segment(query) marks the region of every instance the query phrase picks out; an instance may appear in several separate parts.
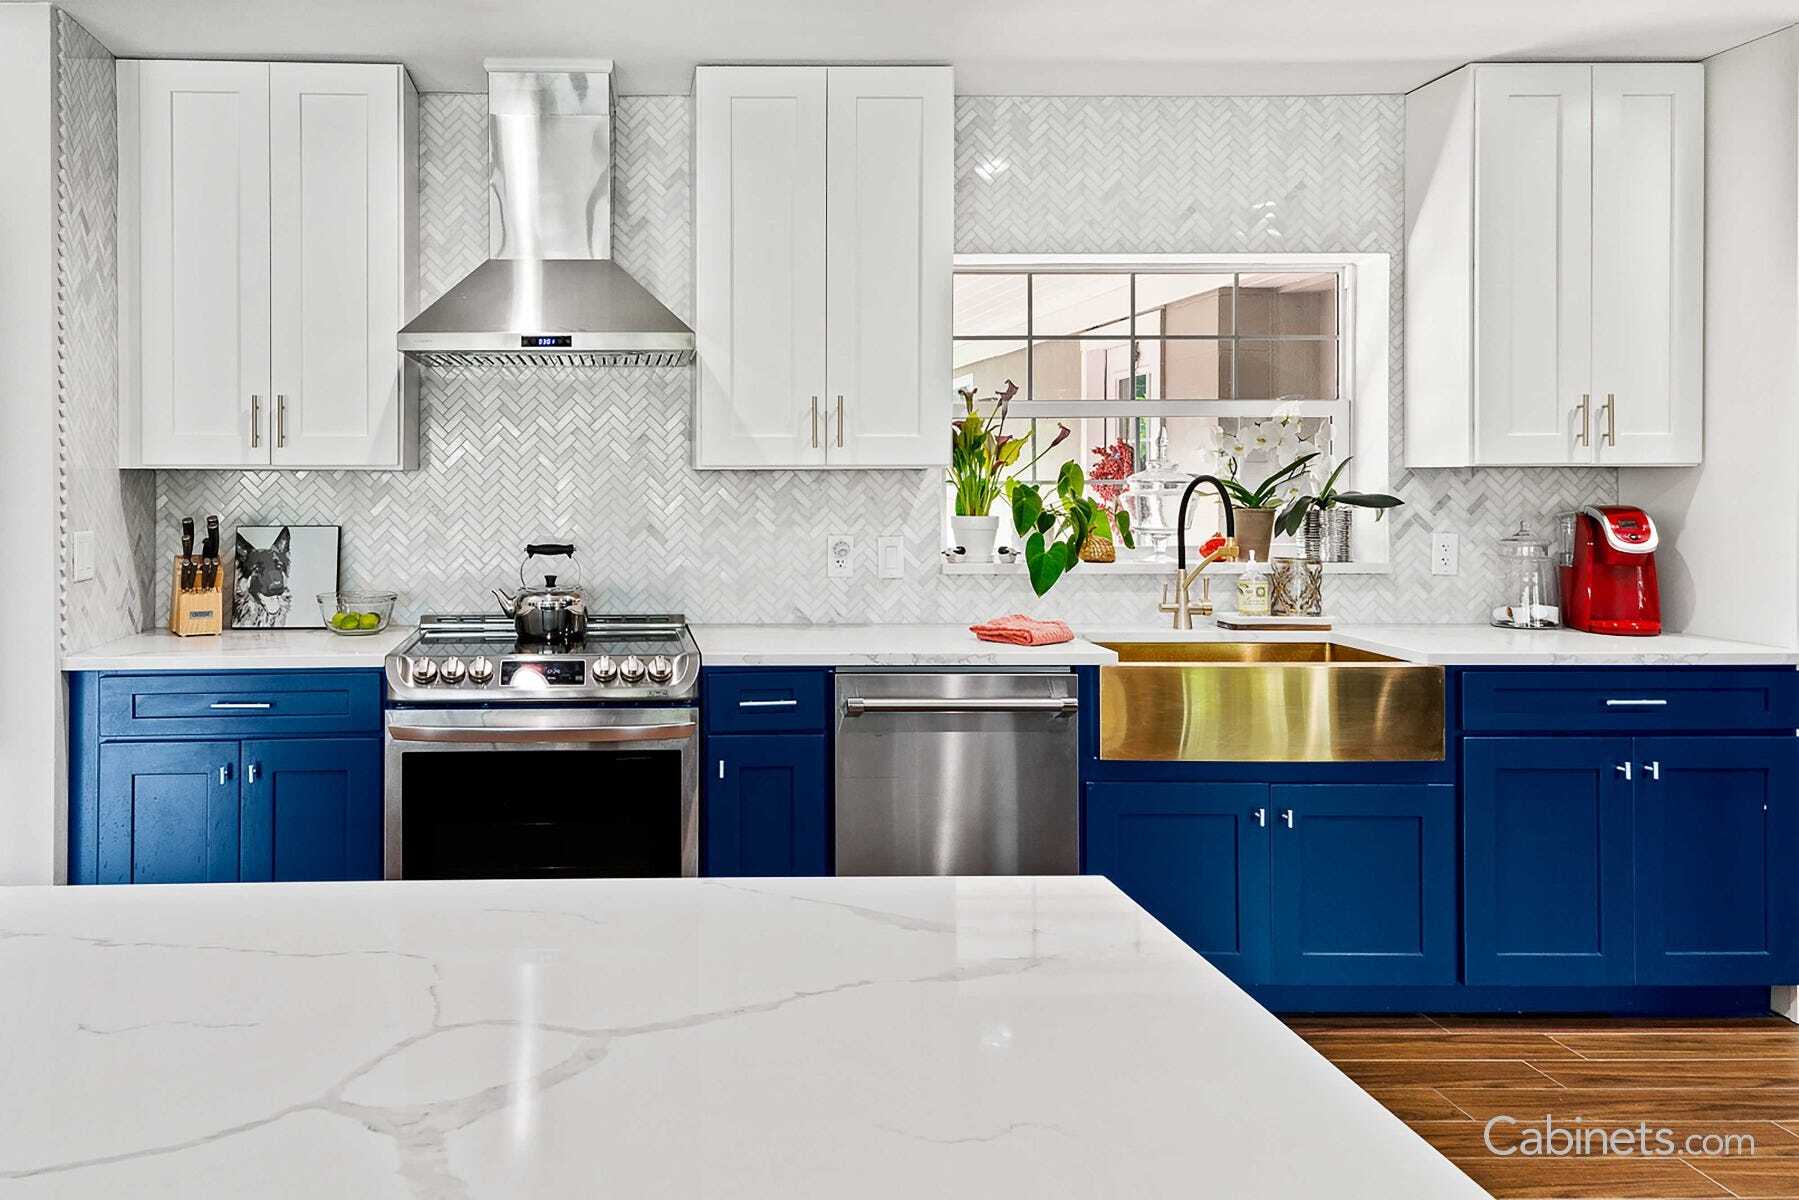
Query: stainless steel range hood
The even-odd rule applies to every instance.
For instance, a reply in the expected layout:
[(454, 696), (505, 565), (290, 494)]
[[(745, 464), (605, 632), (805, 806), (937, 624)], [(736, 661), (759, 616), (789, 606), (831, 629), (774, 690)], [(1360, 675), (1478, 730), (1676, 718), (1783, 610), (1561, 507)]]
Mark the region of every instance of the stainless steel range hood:
[(406, 325), (398, 334), (398, 348), (409, 357), (431, 365), (584, 366), (688, 365), (694, 361), (694, 332), (611, 259), (612, 155), (611, 61), (529, 62), (489, 59), (489, 258)]

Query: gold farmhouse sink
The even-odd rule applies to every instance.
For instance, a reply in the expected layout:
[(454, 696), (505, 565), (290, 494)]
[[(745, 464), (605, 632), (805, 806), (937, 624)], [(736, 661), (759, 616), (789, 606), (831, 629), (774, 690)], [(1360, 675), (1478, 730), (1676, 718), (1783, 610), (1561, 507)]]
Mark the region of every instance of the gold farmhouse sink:
[(1100, 667), (1100, 758), (1109, 760), (1255, 762), (1441, 761), (1445, 753), (1445, 678), (1443, 668), (1418, 665), (1328, 642), (1195, 642), (1101, 643), (1119, 655), (1119, 664)]

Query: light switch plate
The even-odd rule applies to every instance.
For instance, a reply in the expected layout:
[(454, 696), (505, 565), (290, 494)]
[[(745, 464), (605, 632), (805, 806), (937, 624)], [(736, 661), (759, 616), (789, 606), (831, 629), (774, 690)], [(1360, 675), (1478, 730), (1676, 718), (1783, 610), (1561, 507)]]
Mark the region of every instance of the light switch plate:
[(904, 565), (903, 538), (899, 536), (884, 536), (877, 539), (877, 572), (879, 577), (885, 579), (899, 579), (904, 577)]
[(829, 534), (827, 538), (827, 577), (832, 578), (851, 578), (853, 573), (854, 538), (847, 534)]
[(1452, 576), (1459, 574), (1459, 535), (1453, 531), (1437, 530), (1432, 533), (1431, 570), (1432, 575)]
[(73, 583), (95, 579), (96, 571), (94, 534), (91, 530), (75, 531), (71, 536), (70, 578)]

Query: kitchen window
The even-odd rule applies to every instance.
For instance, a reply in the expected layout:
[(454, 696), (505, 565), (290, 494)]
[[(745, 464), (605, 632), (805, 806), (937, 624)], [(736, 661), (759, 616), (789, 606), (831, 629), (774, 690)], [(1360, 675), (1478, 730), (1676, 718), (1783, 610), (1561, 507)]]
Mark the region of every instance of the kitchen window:
[[(1240, 478), (1251, 484), (1301, 454), (1316, 450), (1314, 488), (1344, 457), (1355, 456), (1339, 488), (1382, 492), (1388, 486), (1389, 256), (1382, 254), (1265, 254), (1261, 255), (1056, 256), (964, 255), (956, 257), (952, 327), (953, 375), (957, 389), (973, 386), (985, 401), (1010, 381), (1019, 389), (1009, 409), (1007, 432), (1032, 439), (1021, 458), (1028, 461), (1066, 425), (1071, 436), (1042, 456), (1028, 478), (1051, 482), (1065, 461), (1079, 461), (1096, 496), (1115, 504), (1130, 473), (1156, 463), (1192, 474), (1225, 473), (1234, 454)], [(1353, 561), (1333, 570), (1384, 571), (1388, 560), (1388, 523), (1357, 511)], [(1083, 564), (1104, 571), (1165, 570), (1170, 536), (1150, 530), (1114, 565)], [(1194, 495), (1194, 528), (1223, 524), (1210, 490)], [(1016, 566), (950, 563), (954, 573), (1005, 572)]]

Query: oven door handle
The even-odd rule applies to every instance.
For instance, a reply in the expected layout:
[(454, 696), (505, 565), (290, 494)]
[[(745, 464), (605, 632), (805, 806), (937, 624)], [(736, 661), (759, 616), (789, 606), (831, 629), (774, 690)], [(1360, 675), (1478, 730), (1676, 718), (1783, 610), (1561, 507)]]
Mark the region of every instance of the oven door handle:
[(387, 733), (396, 741), (436, 743), (625, 743), (667, 741), (692, 737), (698, 730), (693, 722), (646, 725), (554, 728), (451, 727), (390, 724)]

